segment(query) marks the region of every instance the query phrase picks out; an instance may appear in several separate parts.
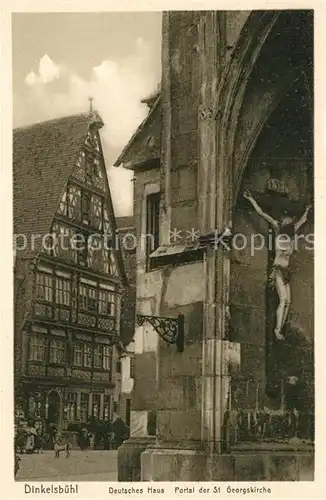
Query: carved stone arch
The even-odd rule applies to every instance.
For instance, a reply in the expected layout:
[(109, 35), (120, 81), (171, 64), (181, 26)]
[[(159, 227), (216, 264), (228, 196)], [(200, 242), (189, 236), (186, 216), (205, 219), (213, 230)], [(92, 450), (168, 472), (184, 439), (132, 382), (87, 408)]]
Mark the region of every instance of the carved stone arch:
[[(313, 184), (313, 127), (312, 28), (310, 15), (302, 11), (298, 14), (280, 13), (275, 17), (265, 17), (260, 13), (254, 13), (251, 20), (260, 19), (255, 30), (262, 35), (258, 49), (253, 42), (255, 35), (245, 26), (239, 42), (234, 64), (239, 73), (231, 75), (233, 80), (224, 84), (232, 93), (221, 118), (224, 124), (218, 134), (220, 156), (218, 160), (226, 166), (229, 179), (229, 190), (234, 234), (244, 234), (249, 240), (254, 231), (267, 237), (267, 226), (248, 215), (245, 203), (239, 195), (240, 186), (251, 190), (264, 198), (267, 180), (274, 177), (289, 181), (289, 194), (285, 198), (287, 204), (296, 203), (304, 205), (311, 199), (310, 190)], [(244, 380), (248, 373), (258, 382), (256, 389), (245, 388), (246, 393), (261, 393), (259, 405), (265, 406), (284, 403), (287, 392), (287, 374), (292, 375), (291, 369), (308, 373), (308, 362), (301, 360), (308, 349), (296, 345), (298, 337), (310, 343), (313, 338), (312, 322), (308, 323), (313, 294), (312, 274), (313, 254), (297, 253), (294, 269), (300, 269), (300, 275), (294, 273), (291, 277), (292, 306), (291, 327), (297, 323), (301, 329), (290, 331), (287, 339), (294, 362), (287, 353), (286, 363), (277, 350), (274, 337), (275, 317), (278, 297), (271, 294), (267, 286), (270, 267), (274, 258), (267, 245), (259, 252), (250, 252), (248, 246), (244, 251), (234, 252), (230, 267), (230, 303), (232, 322), (232, 340), (243, 344), (242, 373)], [(282, 206), (281, 197), (272, 194), (269, 207), (277, 210)], [(299, 383), (306, 384), (308, 395), (313, 384), (311, 375)], [(306, 397), (298, 404), (307, 405), (312, 398)], [(301, 22), (304, 29), (300, 32), (297, 28)], [(247, 395), (239, 405), (246, 405)], [(306, 300), (301, 301), (304, 288)], [(293, 167), (289, 159), (297, 161)], [(300, 358), (300, 368), (295, 364)], [(303, 35), (308, 37), (302, 42)], [(271, 55), (276, 60), (270, 61)]]
[[(269, 12), (255, 12), (251, 13), (242, 30), (229, 64), (226, 69), (221, 81), (217, 96), (217, 114), (221, 113), (219, 121), (218, 134), (218, 150), (221, 161), (228, 163), (227, 169), (231, 175), (232, 169), (232, 157), (234, 140), (237, 127), (237, 122), (245, 92), (247, 82), (266, 39), (273, 27), (277, 19), (279, 14), (271, 11)], [(232, 175), (230, 180), (232, 185)]]
[(47, 419), (52, 420), (51, 423), (61, 427), (62, 418), (63, 414), (63, 395), (61, 389), (53, 388), (48, 391), (46, 395), (46, 415)]
[[(240, 159), (236, 156), (237, 150), (236, 142), (239, 135), (239, 123), (244, 112), (243, 107), (246, 100), (247, 91), (250, 80), (254, 72), (260, 64), (267, 65), (268, 61), (261, 61), (260, 57), (271, 35), (275, 32), (279, 22), (285, 14), (280, 11), (256, 12), (250, 15), (242, 30), (230, 62), (221, 81), (217, 99), (217, 110), (220, 110), (218, 133), (217, 134), (219, 161), (227, 164), (226, 169), (228, 173), (230, 205), (234, 204), (240, 184), (248, 158), (268, 118), (280, 102), (291, 86), (300, 78), (304, 78), (306, 86), (309, 91), (308, 96), (312, 109), (312, 86), (307, 75), (303, 73), (302, 68), (296, 68), (291, 71), (270, 88), (270, 99), (256, 116), (256, 123), (252, 131), (250, 140)], [(285, 36), (289, 36), (288, 30)]]
[(270, 89), (269, 99), (262, 103), (261, 109), (257, 109), (255, 117), (255, 122), (245, 149), (240, 156), (236, 157), (234, 150), (232, 160), (237, 162), (236, 169), (237, 175), (233, 177), (233, 195), (234, 203), (236, 202), (241, 184), (248, 161), (263, 130), (269, 121), (273, 113), (283, 101), (290, 89), (296, 85), (302, 80), (307, 91), (307, 94), (309, 101), (311, 98), (308, 79), (304, 71), (295, 69), (294, 71), (291, 71), (280, 81), (278, 86)]

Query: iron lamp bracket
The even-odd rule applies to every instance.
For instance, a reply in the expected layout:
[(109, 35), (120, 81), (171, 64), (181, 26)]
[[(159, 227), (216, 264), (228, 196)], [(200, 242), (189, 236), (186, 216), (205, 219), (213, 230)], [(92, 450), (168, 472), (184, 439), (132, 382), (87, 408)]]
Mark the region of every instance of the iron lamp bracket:
[(183, 352), (184, 348), (184, 314), (179, 314), (177, 318), (173, 318), (153, 316), (147, 315), (137, 314), (136, 319), (138, 326), (142, 326), (146, 323), (149, 323), (158, 334), (165, 342), (176, 345), (179, 352)]

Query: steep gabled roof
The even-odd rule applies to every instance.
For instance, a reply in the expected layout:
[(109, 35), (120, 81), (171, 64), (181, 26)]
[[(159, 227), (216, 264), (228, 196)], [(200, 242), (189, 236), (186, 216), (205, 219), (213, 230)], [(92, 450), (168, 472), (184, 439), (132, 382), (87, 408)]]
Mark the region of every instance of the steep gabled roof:
[[(65, 117), (15, 129), (13, 133), (13, 196), (14, 234), (24, 234), (30, 243), (32, 235), (44, 235), (48, 233), (61, 196), (86, 137), (90, 125), (97, 122), (99, 128), (104, 124), (96, 113), (91, 113)], [(35, 257), (39, 250), (41, 241), (36, 241), (33, 249), (29, 243), (27, 249), (19, 253), (20, 257), (31, 258)]]
[[(160, 108), (161, 96), (160, 92), (157, 93), (149, 98), (148, 99), (148, 103), (146, 99), (141, 102), (147, 103), (150, 109), (147, 116), (139, 126), (134, 133), (116, 161), (113, 166), (118, 167), (125, 162), (130, 160), (131, 152), (132, 148), (135, 143), (141, 136), (142, 132), (151, 126), (153, 126), (153, 122), (157, 116), (157, 112)], [(160, 143), (160, 125), (159, 127), (159, 133), (156, 132), (156, 135), (158, 135), (157, 139)], [(125, 168), (130, 168), (125, 165), (124, 164)]]
[(147, 104), (149, 108), (153, 108), (152, 107), (160, 95), (161, 92), (160, 87), (154, 92), (150, 95), (144, 99), (141, 100), (142, 103), (146, 103)]
[(121, 232), (125, 231), (130, 228), (134, 228), (134, 217), (132, 216), (119, 216), (121, 217), (116, 217), (116, 222), (118, 230), (122, 231)]

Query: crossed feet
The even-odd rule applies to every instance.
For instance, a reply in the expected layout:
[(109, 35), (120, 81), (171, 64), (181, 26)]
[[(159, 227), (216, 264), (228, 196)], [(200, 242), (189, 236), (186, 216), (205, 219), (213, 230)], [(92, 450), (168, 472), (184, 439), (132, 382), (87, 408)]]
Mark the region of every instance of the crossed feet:
[(277, 340), (285, 340), (285, 338), (283, 334), (280, 333), (282, 332), (278, 329), (275, 329), (274, 332), (275, 335)]

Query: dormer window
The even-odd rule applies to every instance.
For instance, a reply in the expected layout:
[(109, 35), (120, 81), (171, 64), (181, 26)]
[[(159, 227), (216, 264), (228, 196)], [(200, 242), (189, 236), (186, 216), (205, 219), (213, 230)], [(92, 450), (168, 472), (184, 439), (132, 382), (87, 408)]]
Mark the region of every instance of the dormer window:
[(88, 132), (87, 137), (85, 142), (86, 143), (84, 144), (90, 148), (94, 149), (99, 152), (100, 150), (99, 141), (98, 139), (96, 130), (93, 130)]
[(101, 175), (100, 162), (98, 158), (95, 158), (94, 161), (93, 168), (93, 172), (95, 177), (101, 177)]
[(86, 169), (86, 180), (88, 183), (92, 183), (93, 175), (94, 174), (93, 167), (93, 159), (89, 157), (87, 158)]
[(85, 145), (89, 146), (87, 147), (92, 147), (93, 145), (92, 135), (90, 131), (89, 133), (88, 131), (86, 141), (85, 140)]
[(148, 195), (146, 201), (146, 213), (147, 217), (146, 226), (146, 246), (147, 266), (147, 270), (150, 270), (151, 264), (149, 257), (151, 253), (157, 249), (159, 245), (159, 240), (160, 218), (159, 220), (160, 212), (160, 192)]
[(88, 236), (87, 234), (79, 233), (80, 234), (76, 234), (75, 242), (75, 246), (77, 254), (77, 263), (82, 266), (87, 266), (87, 248)]

